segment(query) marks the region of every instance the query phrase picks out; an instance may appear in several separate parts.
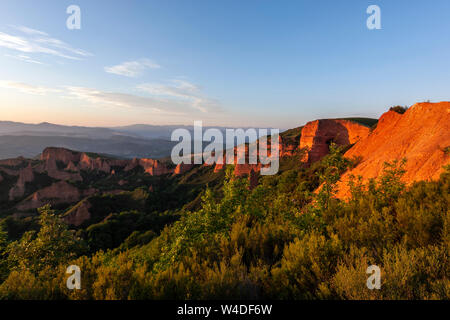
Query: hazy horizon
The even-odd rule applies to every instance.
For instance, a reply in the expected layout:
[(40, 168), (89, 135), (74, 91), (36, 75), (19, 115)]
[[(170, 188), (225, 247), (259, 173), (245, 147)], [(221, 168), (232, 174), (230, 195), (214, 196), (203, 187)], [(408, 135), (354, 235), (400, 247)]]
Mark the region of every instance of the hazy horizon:
[[(29, 125), (40, 125), (47, 124), (59, 126), (74, 127), (99, 128), (115, 128), (137, 126), (159, 126), (163, 127), (167, 126), (174, 127), (178, 126), (183, 127), (190, 127), (194, 125), (194, 123), (163, 123), (159, 124), (145, 123), (131, 123), (119, 125), (113, 125), (115, 124), (107, 125), (87, 125), (76, 123), (57, 123), (46, 121), (30, 122), (26, 122), (11, 120), (5, 119), (7, 120), (0, 119), (0, 123), (5, 122), (22, 124)], [(305, 122), (295, 125), (291, 127), (279, 127), (278, 129), (286, 130), (303, 126), (307, 123), (312, 121), (319, 120), (325, 118), (318, 118), (316, 119), (305, 120)], [(252, 126), (235, 126), (223, 124), (215, 127), (228, 128), (247, 128)], [(347, 116), (337, 117), (332, 119), (362, 118), (369, 118), (371, 117), (361, 117), (349, 115)], [(214, 125), (210, 125), (207, 123), (203, 123), (203, 127), (214, 127)], [(276, 128), (273, 126), (261, 126), (261, 128)], [(371, 118), (373, 119), (379, 119), (379, 116)], [(384, 112), (388, 111), (387, 108)]]

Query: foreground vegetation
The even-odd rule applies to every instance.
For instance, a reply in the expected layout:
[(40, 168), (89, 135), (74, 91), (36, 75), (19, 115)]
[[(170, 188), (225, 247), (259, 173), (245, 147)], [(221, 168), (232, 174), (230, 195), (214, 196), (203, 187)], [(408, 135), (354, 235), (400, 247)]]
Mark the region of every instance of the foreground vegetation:
[[(404, 162), (386, 163), (383, 175), (364, 184), (357, 176), (351, 182), (351, 197), (345, 202), (334, 198), (339, 177), (351, 163), (343, 158), (340, 150), (332, 148), (331, 154), (310, 168), (299, 168), (288, 170), (277, 176), (261, 177), (259, 186), (250, 191), (247, 179), (234, 179), (229, 169), (222, 188), (207, 189), (202, 195), (200, 209), (189, 211), (185, 209), (175, 213), (180, 219), (161, 230), (150, 230), (148, 222), (140, 224), (147, 227), (133, 233), (113, 249), (100, 249), (102, 233), (95, 233), (99, 240), (94, 241), (82, 233), (71, 231), (49, 207), (41, 208), (38, 228), (27, 232), (18, 240), (12, 241), (4, 231), (0, 231), (0, 299), (362, 299), (450, 299), (450, 214), (449, 210), (450, 168), (435, 182), (419, 182), (407, 188), (401, 181)], [(70, 265), (80, 266), (82, 290), (68, 290), (66, 286), (66, 268)], [(368, 290), (366, 268), (374, 264), (381, 268), (381, 290)], [(117, 224), (137, 223), (133, 211), (115, 214)], [(313, 193), (320, 184), (320, 192)]]

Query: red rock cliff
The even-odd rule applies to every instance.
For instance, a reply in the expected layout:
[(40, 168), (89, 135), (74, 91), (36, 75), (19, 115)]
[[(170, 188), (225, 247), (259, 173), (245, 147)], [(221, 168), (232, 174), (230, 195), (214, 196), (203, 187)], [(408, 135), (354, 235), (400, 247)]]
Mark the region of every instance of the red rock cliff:
[(17, 209), (22, 210), (28, 210), (38, 208), (48, 204), (54, 205), (64, 203), (74, 203), (79, 201), (83, 197), (88, 196), (93, 194), (97, 191), (93, 189), (81, 190), (70, 184), (64, 181), (60, 181), (55, 183), (48, 187), (42, 189), (38, 191), (33, 194), (28, 198), (21, 202), (17, 207)]
[(444, 150), (450, 146), (450, 102), (441, 102), (439, 103), (419, 103), (413, 106), (402, 115), (392, 111), (386, 112), (380, 119), (376, 128), (369, 136), (355, 144), (344, 156), (349, 157), (360, 157), (361, 161), (354, 169), (343, 176), (340, 183), (338, 196), (342, 198), (348, 195), (349, 189), (347, 185), (349, 175), (352, 174), (356, 176), (361, 175), (365, 181), (378, 176), (382, 173), (384, 161), (391, 162), (395, 160), (407, 159), (404, 181), (408, 183), (421, 180), (437, 180), (443, 171), (442, 166), (449, 164), (450, 159)]
[(181, 163), (177, 165), (174, 171), (174, 175), (176, 175), (183, 174), (191, 169), (195, 165), (191, 164), (187, 164)]
[(80, 161), (81, 153), (72, 151), (64, 148), (49, 147), (49, 148), (44, 149), (41, 156), (41, 160), (45, 161), (48, 160), (52, 159), (56, 161), (60, 161), (66, 165), (67, 165), (71, 162), (78, 162)]
[(317, 161), (329, 153), (329, 146), (331, 142), (335, 143), (342, 146), (352, 144), (368, 136), (370, 128), (352, 121), (345, 120), (326, 119), (309, 122), (303, 127), (300, 140), (300, 149), (306, 148), (308, 150), (306, 155), (304, 161), (309, 163)]
[(27, 167), (19, 171), (19, 176), (18, 180), (16, 184), (9, 192), (9, 199), (12, 200), (23, 197), (25, 195), (25, 191), (26, 183), (32, 182), (34, 179), (34, 175), (33, 170), (30, 162)]

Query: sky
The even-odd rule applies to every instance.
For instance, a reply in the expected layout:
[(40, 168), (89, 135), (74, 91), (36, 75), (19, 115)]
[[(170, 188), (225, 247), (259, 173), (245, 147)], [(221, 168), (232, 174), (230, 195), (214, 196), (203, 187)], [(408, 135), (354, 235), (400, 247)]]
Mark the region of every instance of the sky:
[[(47, 122), (69, 125), (100, 126), (114, 126), (136, 124), (177, 124), (192, 125), (197, 119), (210, 126), (294, 128), (314, 119), (345, 117), (378, 117), (392, 105), (410, 105), (423, 101), (446, 101), (450, 99), (450, 0), (421, 1), (403, 0), (347, 0), (343, 1), (307, 0), (239, 0), (147, 0), (107, 1), (69, 0), (1, 0), (0, 5), (0, 120), (34, 123)], [(369, 30), (365, 24), (370, 15), (366, 12), (368, 5), (379, 5), (381, 12), (381, 29)], [(70, 15), (66, 11), (71, 4), (80, 7), (81, 29), (68, 29), (66, 23)]]

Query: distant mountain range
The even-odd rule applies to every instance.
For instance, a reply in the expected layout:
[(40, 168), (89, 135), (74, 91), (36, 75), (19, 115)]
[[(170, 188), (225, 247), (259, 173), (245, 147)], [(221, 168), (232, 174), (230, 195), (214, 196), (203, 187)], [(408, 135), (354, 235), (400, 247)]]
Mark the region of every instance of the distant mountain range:
[(117, 136), (127, 136), (136, 138), (157, 139), (170, 140), (170, 138), (172, 131), (178, 128), (185, 128), (191, 131), (193, 127), (176, 125), (165, 126), (147, 125), (138, 124), (134, 125), (118, 127), (94, 127), (72, 126), (67, 126), (48, 123), (46, 122), (38, 124), (31, 124), (16, 122), (4, 121), (0, 121), (0, 135), (29, 136), (66, 136), (84, 138), (107, 139)]
[[(176, 142), (170, 141), (172, 132), (176, 129), (183, 128), (193, 133), (193, 127), (180, 125), (149, 125), (139, 124), (117, 127), (97, 127), (67, 126), (48, 123), (30, 124), (7, 121), (0, 121), (0, 159), (5, 159), (19, 157), (33, 158), (39, 155), (42, 150), (47, 147), (59, 147), (88, 152), (96, 152), (122, 158), (157, 158), (168, 157)], [(215, 127), (225, 133), (226, 127)], [(203, 127), (204, 131), (212, 127)]]
[(31, 124), (4, 121), (0, 121), (0, 159), (14, 158), (20, 156), (31, 158), (38, 156), (43, 149), (50, 146), (68, 148), (87, 152), (92, 151), (115, 156), (120, 158), (149, 157), (157, 158), (162, 157), (167, 157), (175, 143), (170, 141), (171, 131), (180, 126), (162, 126), (140, 125), (113, 128), (70, 126), (57, 125), (49, 123)]

